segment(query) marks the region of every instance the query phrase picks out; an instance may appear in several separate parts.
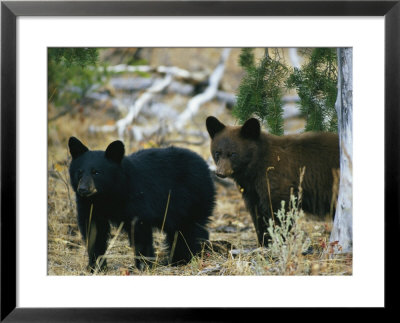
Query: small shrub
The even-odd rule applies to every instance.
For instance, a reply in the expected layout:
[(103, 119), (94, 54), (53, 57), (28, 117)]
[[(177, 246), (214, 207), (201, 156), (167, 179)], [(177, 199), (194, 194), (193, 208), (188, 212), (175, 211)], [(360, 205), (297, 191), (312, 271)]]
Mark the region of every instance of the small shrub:
[(291, 195), (289, 205), (289, 210), (286, 212), (284, 200), (282, 201), (281, 208), (276, 214), (276, 216), (279, 221), (280, 225), (276, 225), (272, 219), (269, 220), (269, 224), (268, 231), (271, 237), (269, 248), (271, 258), (276, 267), (274, 271), (279, 275), (295, 274), (299, 263), (299, 258), (303, 252), (309, 248), (310, 244), (310, 239), (307, 238), (305, 233), (301, 228), (298, 221), (304, 216), (304, 212), (299, 206), (297, 199), (294, 195)]

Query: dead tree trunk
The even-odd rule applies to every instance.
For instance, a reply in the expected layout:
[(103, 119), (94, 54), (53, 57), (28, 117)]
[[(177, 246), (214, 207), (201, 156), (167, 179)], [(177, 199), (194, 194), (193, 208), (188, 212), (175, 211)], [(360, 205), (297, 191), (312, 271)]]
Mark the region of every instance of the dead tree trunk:
[(352, 63), (352, 48), (338, 48), (338, 93), (335, 106), (338, 117), (338, 128), (340, 144), (340, 176), (338, 200), (333, 228), (331, 234), (330, 241), (336, 253), (352, 251), (352, 196), (352, 127), (353, 117), (352, 112), (353, 108), (352, 99), (353, 86)]

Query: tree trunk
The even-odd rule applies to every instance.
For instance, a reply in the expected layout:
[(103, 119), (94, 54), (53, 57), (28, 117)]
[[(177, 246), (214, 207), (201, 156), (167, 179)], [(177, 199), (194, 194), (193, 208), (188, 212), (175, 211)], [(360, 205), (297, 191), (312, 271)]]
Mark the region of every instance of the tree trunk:
[(338, 48), (338, 93), (335, 106), (338, 117), (338, 128), (340, 144), (340, 176), (338, 200), (335, 217), (330, 239), (331, 244), (334, 248), (334, 252), (352, 252), (352, 156), (352, 112), (353, 108), (352, 99), (353, 88), (352, 61), (352, 48)]

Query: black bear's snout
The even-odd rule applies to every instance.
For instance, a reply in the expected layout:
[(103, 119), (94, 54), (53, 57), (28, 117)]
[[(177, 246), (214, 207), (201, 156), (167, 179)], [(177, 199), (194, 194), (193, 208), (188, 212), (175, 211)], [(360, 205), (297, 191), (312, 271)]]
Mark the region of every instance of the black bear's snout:
[(77, 193), (83, 197), (88, 197), (94, 195), (97, 191), (92, 178), (88, 177), (83, 177), (78, 184)]
[(87, 197), (92, 195), (96, 192), (95, 188), (94, 190), (89, 188), (85, 188), (79, 187), (77, 191), (79, 195), (81, 195), (83, 197)]

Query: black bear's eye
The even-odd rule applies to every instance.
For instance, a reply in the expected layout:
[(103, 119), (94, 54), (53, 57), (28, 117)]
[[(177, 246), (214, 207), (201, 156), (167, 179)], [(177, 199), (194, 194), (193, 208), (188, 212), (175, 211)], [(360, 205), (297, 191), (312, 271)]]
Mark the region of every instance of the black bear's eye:
[(230, 154), (231, 159), (232, 158), (236, 158), (237, 157), (237, 153), (234, 152)]
[(216, 160), (219, 159), (220, 155), (220, 152), (218, 151), (214, 153), (214, 157)]
[(80, 168), (77, 173), (78, 178), (80, 179), (82, 176), (83, 172)]
[(92, 169), (91, 173), (92, 171), (92, 175), (99, 175), (100, 173), (98, 170), (94, 169)]

